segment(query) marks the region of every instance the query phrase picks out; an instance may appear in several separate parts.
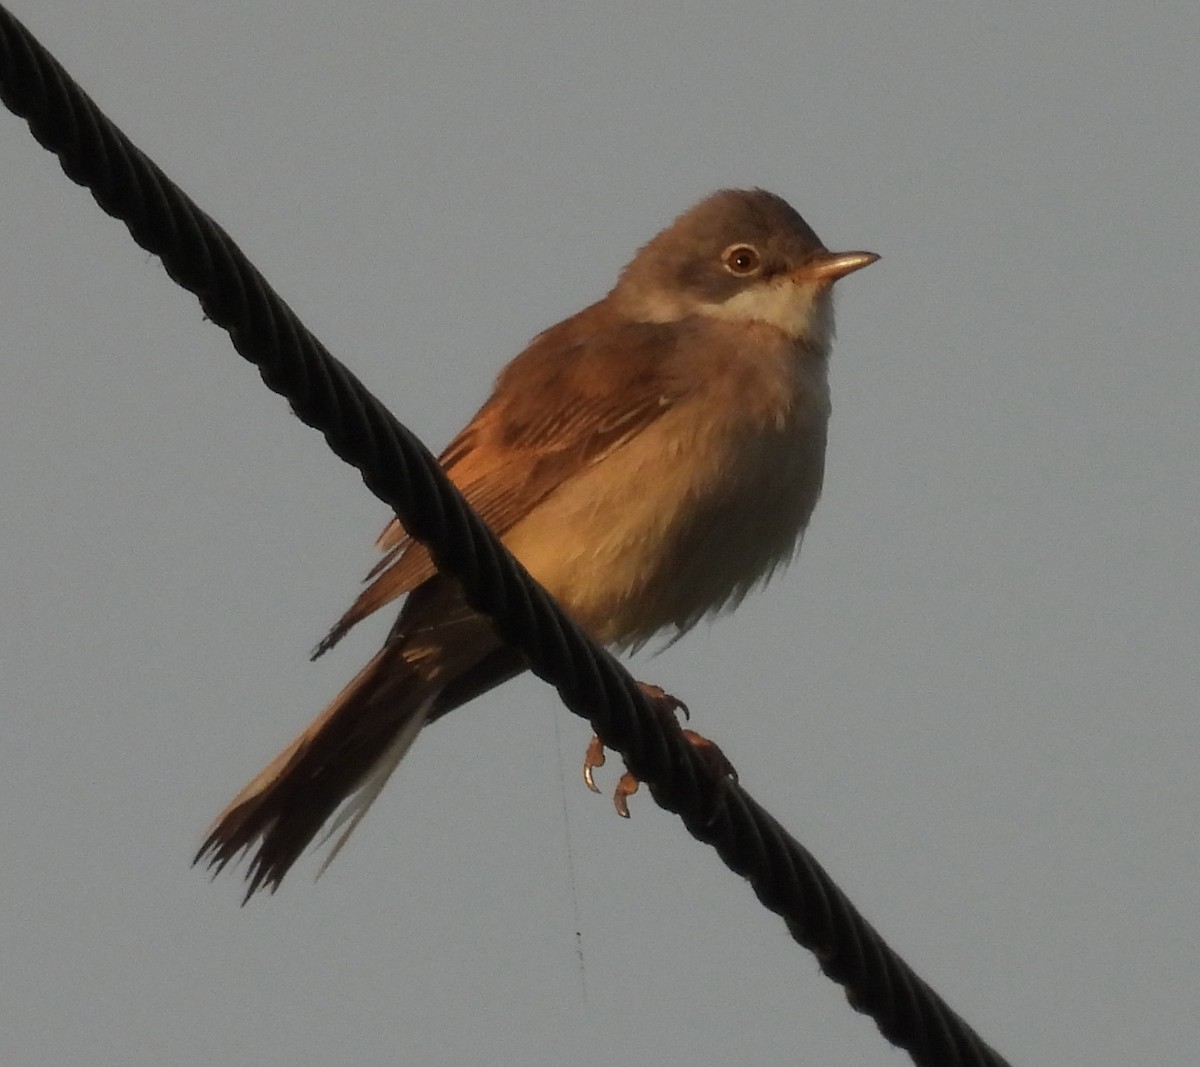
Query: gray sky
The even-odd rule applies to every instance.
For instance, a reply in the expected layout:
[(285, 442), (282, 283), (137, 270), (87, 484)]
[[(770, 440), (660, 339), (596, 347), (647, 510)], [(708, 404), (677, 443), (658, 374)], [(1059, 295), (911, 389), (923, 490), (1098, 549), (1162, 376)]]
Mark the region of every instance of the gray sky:
[[(634, 671), (683, 697), (755, 794), (814, 851), (887, 939), (1014, 1064), (1191, 1064), (1200, 1045), (1197, 640), (1200, 623), (1200, 411), (1199, 7), (1177, 4), (872, 2), (845, 4), (447, 4), (13, 0), (12, 7), (133, 139), (228, 229), (314, 331), (436, 449), (467, 419), (499, 369), (535, 332), (603, 294), (633, 249), (690, 203), (720, 185), (760, 185), (788, 197), (832, 247), (873, 248), (885, 259), (841, 285), (826, 493), (798, 563), (762, 596)], [(626, 824), (577, 780), (587, 731), (536, 681), (518, 682), (428, 731), (334, 867), (314, 886), (309, 859), (275, 896), (239, 910), (240, 879), (208, 880), (187, 864), (213, 814), (365, 661), (388, 625), (378, 619), (316, 666), (305, 655), (353, 595), (386, 511), (233, 352), (226, 339), (6, 112), (0, 120), (0, 373), (1, 807), (0, 1060), (11, 1065), (766, 1063), (904, 1064), (736, 877), (643, 796)]]

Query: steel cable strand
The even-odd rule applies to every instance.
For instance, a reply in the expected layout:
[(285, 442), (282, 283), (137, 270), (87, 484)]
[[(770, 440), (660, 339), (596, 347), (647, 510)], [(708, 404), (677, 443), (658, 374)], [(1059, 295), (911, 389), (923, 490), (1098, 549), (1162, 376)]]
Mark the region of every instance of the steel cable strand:
[(588, 719), (605, 742), (620, 753), (662, 806), (680, 815), (695, 837), (714, 846), (730, 868), (748, 878), (763, 905), (782, 916), (793, 938), (816, 954), (824, 972), (845, 987), (850, 1004), (874, 1018), (883, 1035), (928, 1067), (1006, 1064), (880, 939), (810, 854), (736, 784), (718, 779), (676, 731), (668, 731), (630, 675), (608, 653), (592, 644), (507, 553), (442, 474), (433, 456), (303, 326), (227, 235), (107, 120), (58, 63), (0, 6), (0, 98), (27, 121), (38, 142), (57, 155), (66, 175), (89, 189), (104, 211), (125, 222), (137, 243), (160, 257), (173, 280), (196, 295), (209, 318), (229, 331), (238, 352), (257, 366), (267, 387), (286, 397), (301, 420), (320, 430), (335, 453), (359, 470), (367, 487), (395, 510), (413, 536), (430, 544), (437, 564), (461, 582), (473, 606), (493, 617), (503, 637), (524, 652), (534, 672), (555, 686), (570, 710)]
[(730, 825), (721, 828), (687, 825), (696, 837), (714, 846), (729, 867), (749, 879), (761, 904), (782, 917), (794, 939), (814, 952), (823, 973), (842, 986), (852, 1007), (871, 1016), (886, 1039), (909, 1052), (915, 1063), (949, 1065), (988, 1064), (997, 1067), (1007, 1062), (985, 1043), (886, 943), (850, 902), (817, 860), (747, 793), (737, 788), (729, 790), (719, 815)]

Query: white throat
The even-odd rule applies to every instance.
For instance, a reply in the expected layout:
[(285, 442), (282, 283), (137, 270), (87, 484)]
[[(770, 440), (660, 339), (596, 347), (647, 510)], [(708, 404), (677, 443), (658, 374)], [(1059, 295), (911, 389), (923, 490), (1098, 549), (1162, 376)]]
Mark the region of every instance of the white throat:
[(774, 327), (793, 340), (806, 340), (823, 348), (831, 342), (834, 331), (831, 289), (799, 283), (783, 276), (775, 281), (750, 287), (721, 303), (700, 305), (696, 310), (704, 316), (728, 322), (765, 324)]
[(819, 348), (827, 348), (833, 339), (834, 329), (831, 288), (799, 283), (784, 275), (772, 281), (748, 287), (722, 303), (697, 303), (678, 294), (652, 290), (620, 293), (626, 312), (641, 322), (666, 323), (678, 322), (691, 314), (735, 324), (763, 324), (778, 330), (792, 340), (805, 342)]

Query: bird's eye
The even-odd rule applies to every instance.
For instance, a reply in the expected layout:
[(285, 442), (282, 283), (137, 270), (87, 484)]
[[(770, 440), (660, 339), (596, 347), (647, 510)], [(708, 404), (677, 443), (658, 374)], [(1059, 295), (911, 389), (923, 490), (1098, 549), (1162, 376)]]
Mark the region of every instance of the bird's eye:
[(751, 246), (744, 244), (736, 244), (726, 249), (722, 254), (722, 262), (726, 270), (737, 276), (746, 276), (754, 273), (759, 269), (761, 261), (758, 251)]

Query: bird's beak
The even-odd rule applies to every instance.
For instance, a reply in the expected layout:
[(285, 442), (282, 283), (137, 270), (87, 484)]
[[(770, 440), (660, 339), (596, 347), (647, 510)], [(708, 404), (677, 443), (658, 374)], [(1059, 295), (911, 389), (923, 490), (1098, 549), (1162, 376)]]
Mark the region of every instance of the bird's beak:
[(832, 282), (872, 264), (880, 258), (878, 254), (866, 251), (834, 252), (823, 251), (792, 273), (792, 277), (798, 282)]

